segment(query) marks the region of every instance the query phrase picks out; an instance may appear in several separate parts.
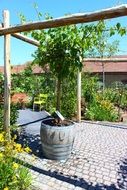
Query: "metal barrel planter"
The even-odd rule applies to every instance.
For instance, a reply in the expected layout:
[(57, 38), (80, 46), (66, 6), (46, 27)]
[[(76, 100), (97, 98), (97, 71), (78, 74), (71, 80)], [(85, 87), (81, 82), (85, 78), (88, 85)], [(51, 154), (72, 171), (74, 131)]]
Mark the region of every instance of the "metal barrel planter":
[(66, 160), (71, 154), (72, 149), (74, 141), (75, 133), (75, 124), (72, 122), (70, 122), (68, 126), (55, 126), (51, 125), (52, 118), (44, 120), (43, 120), (41, 124), (40, 133), (41, 140), (42, 146), (42, 150), (45, 157), (49, 159), (56, 160)]

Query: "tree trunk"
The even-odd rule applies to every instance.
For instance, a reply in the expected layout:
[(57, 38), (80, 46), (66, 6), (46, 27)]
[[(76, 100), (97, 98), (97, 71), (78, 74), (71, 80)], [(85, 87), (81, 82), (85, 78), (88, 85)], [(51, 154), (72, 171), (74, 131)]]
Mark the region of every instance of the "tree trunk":
[(60, 107), (61, 99), (61, 80), (62, 79), (58, 78), (57, 85), (57, 99), (56, 106), (56, 110), (60, 111)]

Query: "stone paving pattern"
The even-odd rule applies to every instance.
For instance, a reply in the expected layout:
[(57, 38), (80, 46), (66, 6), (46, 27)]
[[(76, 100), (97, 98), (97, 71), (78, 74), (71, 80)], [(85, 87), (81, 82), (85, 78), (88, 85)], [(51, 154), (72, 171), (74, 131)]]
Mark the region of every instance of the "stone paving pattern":
[(34, 161), (29, 154), (26, 159), (32, 166), (31, 171), (33, 175), (33, 182), (32, 189), (35, 190), (84, 190), (82, 189), (91, 190), (101, 190), (105, 189), (114, 190), (118, 189), (123, 190), (127, 190), (127, 127), (118, 126), (102, 125), (83, 122), (76, 125), (76, 136), (73, 149), (71, 156), (68, 160), (64, 161), (54, 161), (43, 158), (39, 136), (40, 135), (31, 135), (32, 139), (31, 142), (34, 142), (33, 151), (36, 151), (36, 155)]

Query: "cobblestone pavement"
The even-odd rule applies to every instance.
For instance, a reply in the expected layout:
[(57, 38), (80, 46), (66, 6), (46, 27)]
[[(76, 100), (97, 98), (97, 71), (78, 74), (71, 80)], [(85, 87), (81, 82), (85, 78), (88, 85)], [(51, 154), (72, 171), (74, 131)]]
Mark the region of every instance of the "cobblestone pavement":
[(37, 150), (35, 159), (34, 161), (29, 154), (26, 160), (32, 165), (31, 171), (33, 175), (33, 189), (40, 190), (84, 190), (82, 189), (91, 190), (104, 190), (102, 189), (111, 190), (119, 189), (122, 190), (127, 190), (127, 127), (117, 126), (113, 126), (94, 124), (82, 122), (82, 123), (76, 125), (76, 136), (72, 153), (70, 158), (66, 161), (54, 161), (46, 159), (42, 157), (41, 147), (39, 137), (39, 135), (27, 137), (34, 140), (31, 140), (31, 142), (35, 142), (32, 145), (34, 151)]

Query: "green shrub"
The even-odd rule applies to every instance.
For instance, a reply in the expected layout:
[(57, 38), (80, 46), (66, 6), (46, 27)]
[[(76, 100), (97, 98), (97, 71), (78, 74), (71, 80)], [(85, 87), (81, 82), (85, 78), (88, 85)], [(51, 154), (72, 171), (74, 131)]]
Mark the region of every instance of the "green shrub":
[(15, 158), (17, 157), (19, 153), (28, 152), (31, 150), (28, 147), (24, 148), (19, 144), (15, 144), (14, 139), (7, 141), (9, 140), (5, 137), (4, 133), (0, 133), (0, 189), (3, 190), (25, 190), (29, 189), (31, 183), (32, 177), (29, 171), (30, 170), (22, 165), (21, 165), (20, 161), (17, 162)]
[(71, 119), (74, 115), (75, 116), (76, 111), (76, 107), (77, 103), (76, 105), (77, 100), (76, 91), (76, 81), (73, 77), (71, 80), (65, 80), (62, 86), (62, 90), (61, 105), (61, 111), (62, 115), (66, 117)]
[(46, 105), (46, 110), (51, 114), (56, 110), (56, 106), (55, 108), (56, 102), (56, 98), (54, 93), (52, 92), (54, 91), (50, 91), (48, 94), (48, 97)]
[(88, 103), (93, 102), (96, 96), (97, 91), (99, 88), (98, 77), (96, 76), (91, 76), (88, 74), (83, 74), (82, 79), (82, 97), (84, 97), (86, 102)]
[(87, 108), (85, 115), (85, 117), (86, 119), (102, 121), (117, 121), (118, 117), (118, 113), (113, 104), (108, 100), (97, 100), (94, 102), (90, 103), (88, 107)]
[[(10, 121), (10, 125), (15, 125), (16, 121), (17, 121), (18, 115), (17, 105), (15, 104), (11, 104), (11, 108), (10, 117), (11, 118)], [(4, 121), (4, 105), (0, 105), (0, 129), (4, 128), (3, 127)]]
[(119, 99), (117, 95), (116, 97), (116, 91), (110, 88), (109, 89), (105, 89), (105, 91), (101, 91), (99, 88), (98, 83), (98, 77), (96, 76), (84, 75), (84, 77), (82, 80), (82, 94), (86, 102), (85, 103), (87, 107), (85, 111), (85, 119), (93, 120), (106, 121), (117, 121), (118, 117), (118, 112), (114, 105)]

